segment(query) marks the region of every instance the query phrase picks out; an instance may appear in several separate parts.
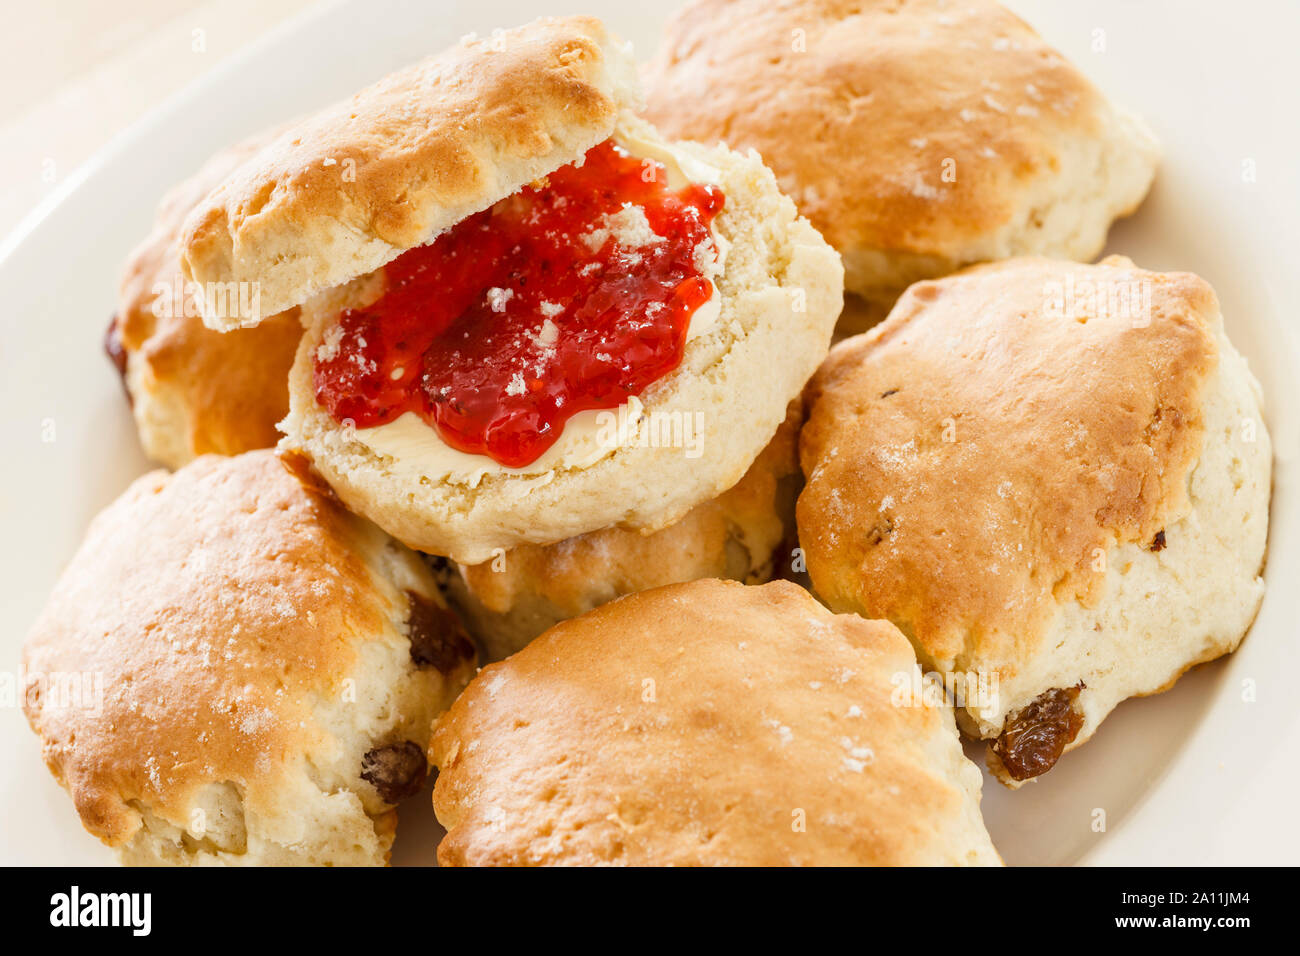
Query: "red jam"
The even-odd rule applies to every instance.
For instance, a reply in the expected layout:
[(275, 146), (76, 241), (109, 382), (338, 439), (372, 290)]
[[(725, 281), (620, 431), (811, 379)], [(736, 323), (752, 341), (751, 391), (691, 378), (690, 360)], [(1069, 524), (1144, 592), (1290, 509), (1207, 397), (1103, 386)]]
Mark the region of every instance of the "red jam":
[(432, 426), (448, 446), (488, 456), (508, 468), (535, 462), (559, 437), (567, 420), (582, 410), (615, 408), (675, 369), (681, 363), (691, 316), (713, 291), (697, 265), (696, 246), (711, 240), (710, 223), (725, 201), (716, 186), (696, 184), (670, 190), (664, 167), (607, 141), (590, 149), (581, 163), (569, 165), (452, 228), (428, 245), (411, 249), (386, 266), (386, 292), (371, 307), (346, 311), (316, 357), (314, 380), (317, 401), (339, 421), (350, 419), (360, 428), (382, 425), (411, 410)]

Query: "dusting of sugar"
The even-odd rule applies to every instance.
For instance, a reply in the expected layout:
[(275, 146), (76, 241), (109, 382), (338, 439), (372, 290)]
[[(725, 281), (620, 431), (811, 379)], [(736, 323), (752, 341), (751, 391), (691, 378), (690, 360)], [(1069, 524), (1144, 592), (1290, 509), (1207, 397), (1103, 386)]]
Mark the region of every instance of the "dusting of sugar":
[(896, 469), (904, 467), (907, 463), (916, 453), (916, 447), (915, 440), (910, 440), (900, 446), (881, 446), (875, 449), (876, 458), (884, 466)]
[(665, 240), (653, 231), (642, 207), (629, 203), (624, 203), (618, 212), (603, 215), (589, 232), (582, 236), (582, 240), (593, 252), (597, 251), (611, 238), (619, 245), (627, 249), (642, 248)]
[(693, 249), (693, 265), (701, 275), (708, 276), (716, 274), (718, 270), (718, 256), (716, 247), (711, 236), (703, 238)]
[(789, 726), (782, 724), (775, 719), (770, 718), (766, 720), (766, 724), (775, 730), (782, 746), (788, 745), (793, 739), (793, 733)]
[(263, 731), (272, 725), (274, 721), (273, 715), (269, 711), (262, 709), (257, 709), (245, 713), (240, 721), (239, 727), (242, 733), (251, 736)]
[(334, 325), (325, 332), (322, 342), (318, 347), (316, 353), (317, 360), (321, 362), (330, 362), (337, 356), (344, 331), (340, 325)]
[(558, 326), (548, 318), (542, 324), (541, 328), (536, 337), (536, 343), (543, 347), (548, 347), (552, 346), (557, 342), (559, 333)]
[(915, 179), (910, 189), (912, 195), (925, 199), (937, 199), (941, 194), (939, 189), (926, 183), (921, 175), (918, 174)]

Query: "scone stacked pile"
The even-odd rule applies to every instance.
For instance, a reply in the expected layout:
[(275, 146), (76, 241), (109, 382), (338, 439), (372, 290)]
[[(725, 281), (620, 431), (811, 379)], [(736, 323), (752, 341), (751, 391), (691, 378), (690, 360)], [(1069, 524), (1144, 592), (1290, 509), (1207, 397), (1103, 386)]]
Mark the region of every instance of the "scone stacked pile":
[[(492, 656), (505, 656), (551, 625), (629, 591), (712, 574), (767, 581), (793, 529), (799, 392), (825, 355), (842, 298), (840, 258), (795, 211), (757, 155), (668, 142), (640, 118), (631, 51), (590, 18), (539, 21), (485, 41), (470, 38), (319, 113), (229, 151), (166, 199), (155, 231), (132, 258), (107, 346), (123, 372), (147, 451), (181, 471), (131, 490), (97, 525), (29, 640), (30, 664), (91, 665), (114, 685), (103, 715), (62, 714), (45, 699), (28, 702), (52, 768), (73, 794), (88, 827), (135, 862), (382, 862), (392, 842), (395, 802), (420, 789), (431, 722), (466, 679), (471, 647), (442, 592), (460, 601)], [(105, 522), (131, 527), (96, 575), (90, 568)], [(287, 405), (279, 457), (257, 449)], [(528, 582), (566, 567), (570, 576), (539, 595)], [(190, 528), (183, 517), (188, 497), (204, 500)], [(174, 273), (176, 296), (148, 299)], [(119, 587), (135, 592), (127, 611), (115, 604)], [(359, 578), (344, 567), (359, 562), (376, 570)], [(512, 584), (486, 578), (506, 566)]]
[[(795, 467), (788, 433), (760, 460), (826, 349), (841, 303), (842, 271), (837, 255), (796, 212), (756, 155), (668, 142), (633, 113), (637, 97), (630, 53), (592, 20), (541, 21), (490, 42), (473, 41), (411, 68), (292, 128), (229, 177), (190, 213), (181, 251), (187, 276), (204, 287), (256, 282), (263, 313), (301, 308), (305, 331), (290, 377), (284, 447), (304, 453), (346, 503), (412, 547), (454, 561), (451, 592), (479, 623), (493, 657), (515, 650), (550, 624), (624, 592), (696, 576), (695, 568), (752, 582), (767, 580), (789, 528), (767, 516), (792, 511)], [(666, 315), (676, 300), (657, 301), (644, 261), (683, 242), (646, 181), (661, 187), (668, 207), (704, 190), (720, 207), (681, 251), (709, 297), (684, 319), (684, 341), (659, 376), (626, 397), (590, 402), (582, 390), (608, 381), (655, 330), (610, 331), (588, 303), (645, 295), (644, 316)], [(586, 246), (550, 248), (525, 230), (529, 252), (505, 254), (501, 267), (469, 275), (446, 271), (426, 290), (420, 277), (455, 260), (487, 260), (477, 229), (514, 221), (520, 203), (553, 223), (573, 181), (592, 189), (612, 147), (632, 172), (622, 205), (565, 224)], [(597, 569), (583, 591), (540, 602), (511, 596), (490, 575), (504, 572), (545, 588), (527, 569), (569, 563), (567, 554), (612, 550), (636, 569), (624, 576)], [(433, 300), (461, 295), (460, 283), (473, 284), (457, 325), (442, 336), (499, 337), (466, 345), (477, 361), (452, 350), (431, 372), (429, 353), (396, 334), (377, 345), (384, 329), (415, 314), (428, 326), (443, 318), (422, 313)], [(612, 278), (584, 300), (557, 271), (586, 275), (593, 269)], [(547, 436), (536, 454), (519, 455), (510, 443), (518, 426)], [(260, 315), (216, 315), (210, 307), (204, 319), (216, 329), (259, 324)], [(503, 349), (517, 351), (498, 380), (484, 377)], [(679, 565), (682, 544), (703, 536), (696, 562)], [(539, 427), (531, 416), (550, 412), (549, 401), (564, 413)], [(759, 494), (764, 514), (733, 506)]]
[[(1165, 690), (1188, 668), (1234, 650), (1261, 602), (1272, 459), (1257, 389), (1205, 281), (1112, 257), (1095, 266), (1025, 254), (1093, 258), (1112, 220), (1140, 203), (1155, 170), (1155, 141), (1025, 25), (992, 2), (696, 1), (682, 10), (649, 74), (652, 127), (642, 117), (631, 52), (592, 18), (547, 19), (450, 48), (302, 121), (234, 148), (172, 194), (130, 265), (110, 337), (147, 451), (179, 472), (145, 476), (98, 519), (27, 643), (30, 669), (106, 675), (102, 708), (70, 712), (48, 693), (28, 697), (28, 714), (87, 828), (137, 863), (383, 863), (392, 843), (398, 801), (420, 790), (433, 760), (443, 864), (997, 865), (979, 810), (980, 778), (957, 733), (989, 741), (989, 768), (1011, 788), (1044, 774), (1126, 698)], [(158, 312), (145, 293), (180, 269), (173, 313)], [(843, 334), (894, 307), (884, 323), (827, 351), (838, 319)], [(772, 578), (807, 567), (813, 593)], [(490, 664), (472, 678), (473, 640)]]

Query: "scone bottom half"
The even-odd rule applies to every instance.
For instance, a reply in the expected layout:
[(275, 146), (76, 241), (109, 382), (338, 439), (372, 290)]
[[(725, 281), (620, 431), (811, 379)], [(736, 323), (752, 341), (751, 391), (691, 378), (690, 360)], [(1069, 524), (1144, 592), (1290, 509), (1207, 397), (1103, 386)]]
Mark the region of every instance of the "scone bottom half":
[(660, 586), (703, 578), (718, 578), (760, 585), (791, 571), (795, 549), (794, 507), (801, 481), (797, 456), (797, 434), (802, 421), (802, 404), (798, 399), (789, 405), (784, 423), (738, 483), (719, 496), (699, 504), (678, 521), (652, 534), (610, 527), (546, 546), (522, 545), (480, 564), (462, 566), (443, 558), (429, 558), (450, 605), (456, 609), (482, 647), (486, 661), (496, 661), (513, 654), (550, 627), (624, 595)]
[(149, 865), (383, 865), (396, 833), (396, 804), (420, 792), (427, 778), (426, 745), (433, 721), (472, 676), (477, 655), (420, 558), (370, 523), (347, 512), (324, 486), (303, 480), (268, 450), (231, 457), (203, 456), (175, 473), (146, 474), (96, 518), (24, 644), (25, 710), (51, 772), (70, 793), (86, 830), (118, 850), (123, 863)]
[(837, 345), (810, 384), (800, 452), (806, 483), (797, 506), (797, 529), (815, 591), (833, 608), (891, 620), (911, 639), (925, 668), (943, 675), (964, 732), (990, 741), (989, 767), (1002, 782), (1013, 788), (1048, 771), (1062, 755), (1087, 741), (1118, 702), (1167, 690), (1187, 669), (1233, 651), (1247, 632), (1263, 599), (1272, 456), (1258, 384), (1225, 333), (1217, 299), (1207, 282), (1189, 273), (1152, 273), (1119, 256), (1092, 265), (1035, 258), (1012, 259), (911, 286), (883, 325)]

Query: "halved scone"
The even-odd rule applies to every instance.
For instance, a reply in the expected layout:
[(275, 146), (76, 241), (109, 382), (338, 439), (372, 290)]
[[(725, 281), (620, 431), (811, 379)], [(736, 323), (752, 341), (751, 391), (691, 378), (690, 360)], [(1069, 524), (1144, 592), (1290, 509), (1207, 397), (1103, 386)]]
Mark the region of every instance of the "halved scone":
[[(291, 376), (285, 447), (305, 454), (345, 502), (412, 547), (474, 565), (521, 544), (544, 545), (611, 526), (653, 532), (736, 484), (774, 434), (787, 408), (825, 353), (841, 302), (842, 270), (837, 255), (796, 212), (758, 156), (667, 142), (632, 113), (637, 104), (631, 55), (593, 19), (542, 20), (486, 41), (471, 40), (390, 78), (291, 130), (218, 189), (189, 219), (185, 260), (196, 280), (260, 282), (264, 309), (300, 304), (307, 329)], [(228, 328), (257, 318), (216, 316), (212, 323)]]

